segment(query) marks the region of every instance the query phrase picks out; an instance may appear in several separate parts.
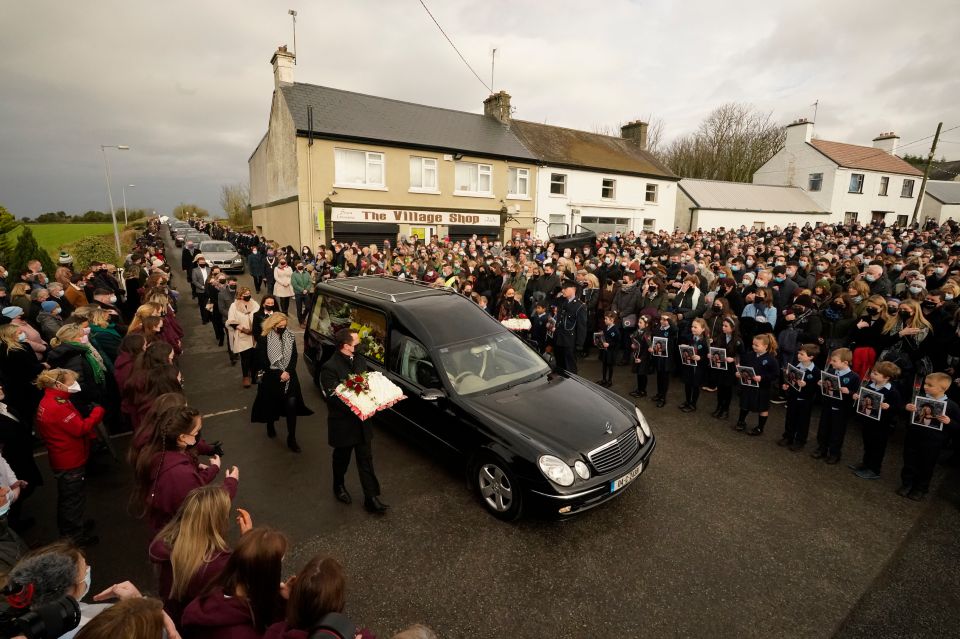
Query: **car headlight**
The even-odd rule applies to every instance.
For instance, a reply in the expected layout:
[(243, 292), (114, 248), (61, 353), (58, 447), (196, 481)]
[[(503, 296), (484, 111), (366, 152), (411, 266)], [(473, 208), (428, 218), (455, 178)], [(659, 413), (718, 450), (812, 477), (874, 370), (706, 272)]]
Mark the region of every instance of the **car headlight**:
[(233, 259), (234, 264), (235, 263), (237, 263), (242, 262), (242, 258), (238, 256)]
[(590, 471), (588, 466), (581, 460), (577, 460), (574, 464), (574, 469), (576, 473), (581, 479), (586, 480), (590, 478)]
[(546, 478), (555, 483), (561, 486), (569, 486), (573, 484), (574, 480), (574, 473), (570, 466), (555, 456), (549, 455), (544, 455), (538, 458), (539, 468)]
[(645, 417), (638, 407), (635, 407), (636, 416), (639, 422), (639, 426), (642, 431), (648, 439), (652, 434), (652, 432), (647, 421)]

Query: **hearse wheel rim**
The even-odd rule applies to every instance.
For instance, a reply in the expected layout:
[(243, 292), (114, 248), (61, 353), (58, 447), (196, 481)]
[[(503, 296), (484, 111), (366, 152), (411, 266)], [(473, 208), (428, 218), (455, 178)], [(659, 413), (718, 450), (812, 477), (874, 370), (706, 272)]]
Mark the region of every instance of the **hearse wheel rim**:
[(500, 513), (507, 512), (513, 504), (513, 489), (509, 478), (505, 472), (494, 463), (486, 463), (481, 466), (478, 475), (480, 492), (483, 499), (490, 508)]

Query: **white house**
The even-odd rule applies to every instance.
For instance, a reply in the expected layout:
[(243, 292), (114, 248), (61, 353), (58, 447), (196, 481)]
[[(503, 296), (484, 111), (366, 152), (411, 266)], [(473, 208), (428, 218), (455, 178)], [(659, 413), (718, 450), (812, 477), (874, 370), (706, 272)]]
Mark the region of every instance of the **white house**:
[(536, 195), (536, 235), (541, 238), (589, 229), (598, 232), (660, 230), (673, 230), (678, 178), (646, 149), (647, 123), (636, 121), (623, 126), (618, 137), (512, 119), (509, 129), (539, 161)]
[(804, 189), (821, 207), (830, 212), (829, 221), (833, 223), (856, 220), (862, 223), (881, 221), (891, 224), (905, 225), (909, 223), (918, 197), (922, 173), (894, 154), (899, 137), (892, 133), (883, 133), (873, 140), (873, 147), (867, 147), (812, 138), (814, 124), (802, 118), (787, 126), (785, 146), (754, 173), (753, 182), (757, 184), (795, 186)]
[(954, 181), (947, 181), (929, 180), (926, 186), (921, 211), (921, 222), (931, 219), (941, 224), (949, 220), (960, 221), (960, 182)]
[(808, 224), (812, 226), (830, 219), (830, 214), (799, 187), (730, 182), (684, 178), (680, 181), (676, 207), (677, 227), (688, 232), (697, 229), (736, 228), (743, 227), (760, 229)]

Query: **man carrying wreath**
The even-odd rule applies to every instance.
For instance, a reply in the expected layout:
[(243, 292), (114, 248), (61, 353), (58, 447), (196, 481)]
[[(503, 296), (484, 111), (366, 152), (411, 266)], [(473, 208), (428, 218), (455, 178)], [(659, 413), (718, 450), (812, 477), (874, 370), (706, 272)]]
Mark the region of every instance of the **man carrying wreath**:
[(359, 476), (364, 495), (364, 508), (372, 513), (384, 514), (389, 507), (379, 499), (380, 486), (374, 470), (372, 451), (373, 430), (370, 422), (359, 419), (335, 393), (336, 388), (352, 375), (361, 374), (368, 370), (364, 360), (354, 352), (360, 341), (357, 331), (345, 327), (334, 334), (336, 351), (322, 366), (320, 376), (321, 385), (327, 401), (328, 413), (328, 444), (333, 447), (332, 463), (333, 471), (333, 488), (336, 499), (346, 504), (352, 503), (352, 499), (345, 487), (345, 475), (350, 463), (351, 454), (355, 451)]

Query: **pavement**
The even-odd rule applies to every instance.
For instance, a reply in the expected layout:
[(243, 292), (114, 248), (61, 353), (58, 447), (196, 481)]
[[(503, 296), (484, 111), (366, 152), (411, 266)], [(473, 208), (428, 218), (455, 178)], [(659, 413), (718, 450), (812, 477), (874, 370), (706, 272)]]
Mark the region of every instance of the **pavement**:
[[(347, 614), (384, 638), (413, 623), (429, 624), (444, 639), (482, 636), (537, 637), (957, 637), (960, 551), (953, 536), (960, 522), (956, 501), (934, 493), (920, 504), (895, 496), (901, 456), (900, 432), (893, 438), (881, 480), (858, 480), (845, 465), (861, 455), (859, 430), (851, 426), (842, 462), (834, 467), (777, 446), (785, 408), (774, 406), (764, 437), (746, 437), (710, 416), (716, 396), (703, 393), (698, 413), (680, 413), (682, 385), (674, 379), (666, 408), (656, 409), (648, 399), (638, 400), (659, 440), (650, 468), (617, 499), (570, 520), (555, 521), (529, 517), (511, 525), (490, 517), (467, 488), (460, 462), (400, 429), (379, 428), (374, 443), (375, 464), (390, 512), (382, 518), (365, 513), (358, 501), (349, 507), (333, 500), (325, 406), (300, 360), (304, 398), (316, 415), (301, 419), (298, 437), (304, 453), (293, 454), (284, 447), (284, 425), (275, 440), (267, 439), (263, 426), (248, 422), (256, 388), (242, 389), (239, 365), (231, 367), (225, 350), (216, 346), (211, 326), (202, 326), (178, 268), (177, 287), (186, 292), (179, 315), (186, 329), (182, 367), (188, 400), (204, 414), (204, 437), (225, 442), (224, 464), (240, 467), (240, 488), (234, 505), (249, 509), (256, 524), (282, 529), (291, 541), (284, 568), (292, 575), (314, 554), (333, 555), (343, 563), (349, 576)], [(155, 591), (156, 578), (146, 558), (147, 526), (129, 515), (130, 467), (100, 455), (89, 481), (89, 513), (98, 520), (101, 544), (89, 550), (94, 592), (124, 578)], [(28, 537), (36, 543), (54, 537), (54, 483), (50, 481), (27, 505), (39, 521)], [(625, 396), (633, 386), (628, 367), (616, 368), (613, 389)], [(941, 470), (936, 479), (943, 494), (957, 495), (957, 479)], [(584, 359), (581, 364), (584, 378), (599, 379), (599, 362)], [(362, 493), (353, 467), (346, 485), (356, 499)], [(114, 439), (122, 451), (129, 438)]]

